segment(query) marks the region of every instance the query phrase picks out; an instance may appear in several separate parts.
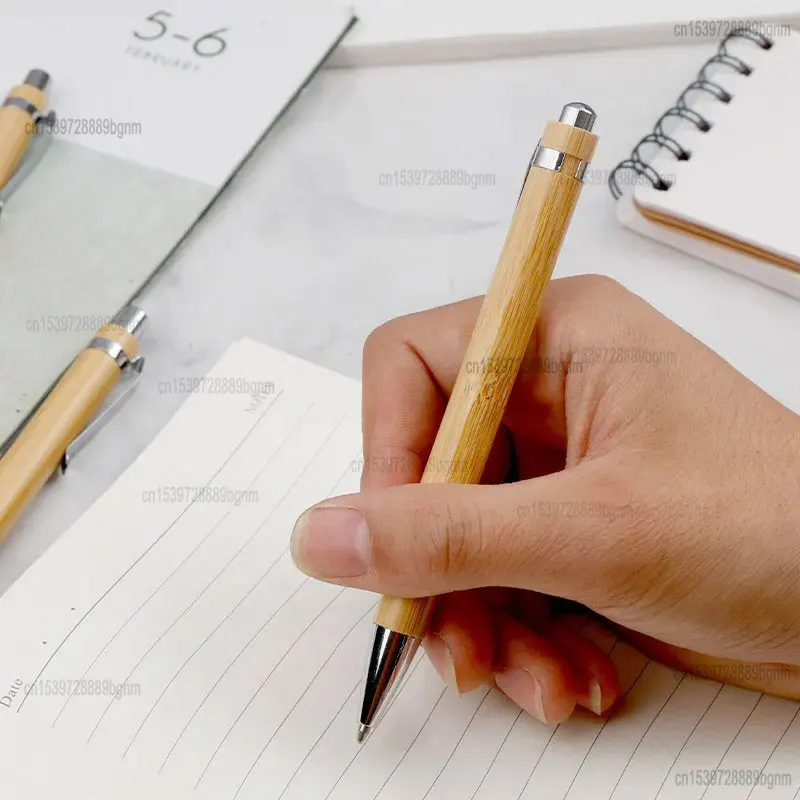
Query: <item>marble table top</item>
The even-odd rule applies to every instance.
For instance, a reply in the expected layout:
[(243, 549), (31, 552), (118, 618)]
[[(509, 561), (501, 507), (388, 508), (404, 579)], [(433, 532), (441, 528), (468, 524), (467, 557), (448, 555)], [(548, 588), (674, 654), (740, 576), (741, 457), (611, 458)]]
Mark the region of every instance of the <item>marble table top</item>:
[[(142, 343), (148, 362), (138, 394), (76, 459), (68, 474), (52, 481), (0, 551), (1, 593), (126, 469), (175, 412), (186, 397), (164, 389), (174, 379), (203, 377), (231, 342), (246, 335), (358, 379), (362, 342), (374, 327), (391, 317), (482, 293), (494, 268), (532, 148), (546, 122), (568, 101), (585, 100), (598, 110), (601, 145), (556, 273), (561, 276), (593, 272), (613, 276), (706, 343), (787, 406), (800, 413), (800, 303), (628, 232), (618, 224), (604, 177), (691, 79), (708, 52), (708, 44), (468, 63), (326, 70), (307, 90), (255, 154), (187, 242), (139, 298), (151, 319)], [(461, 186), (402, 186), (402, 170), (457, 170)]]

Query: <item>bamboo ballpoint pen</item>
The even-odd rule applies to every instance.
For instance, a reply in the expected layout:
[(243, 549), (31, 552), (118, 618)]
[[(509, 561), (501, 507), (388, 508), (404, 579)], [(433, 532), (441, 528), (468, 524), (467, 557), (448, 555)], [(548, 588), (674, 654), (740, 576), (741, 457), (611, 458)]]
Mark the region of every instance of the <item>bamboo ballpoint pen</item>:
[[(425, 483), (476, 483), (480, 481), (522, 362), (531, 340), (546, 286), (551, 277), (583, 185), (584, 176), (599, 139), (592, 131), (597, 117), (591, 108), (579, 102), (565, 105), (559, 120), (548, 124), (530, 162), (514, 216), (490, 287), (485, 298), (421, 481)], [(368, 664), (365, 690), (357, 739), (362, 743), (399, 689), (405, 673), (427, 631), (434, 606), (433, 598), (406, 599), (383, 597), (375, 619), (377, 629)], [(477, 373), (469, 365), (484, 365)]]
[(9, 182), (18, 168), (36, 132), (37, 121), (43, 117), (46, 103), (45, 89), (50, 81), (48, 73), (39, 69), (30, 71), (22, 84), (11, 90), (0, 108), (0, 191)]
[(141, 370), (142, 363), (137, 336), (140, 332), (146, 316), (137, 306), (129, 306), (111, 322), (100, 329), (90, 343), (76, 358), (0, 460), (0, 544), (5, 539), (11, 528), (33, 498), (60, 465), (65, 468), (71, 453), (80, 443), (82, 438), (93, 433), (89, 424), (126, 369)]

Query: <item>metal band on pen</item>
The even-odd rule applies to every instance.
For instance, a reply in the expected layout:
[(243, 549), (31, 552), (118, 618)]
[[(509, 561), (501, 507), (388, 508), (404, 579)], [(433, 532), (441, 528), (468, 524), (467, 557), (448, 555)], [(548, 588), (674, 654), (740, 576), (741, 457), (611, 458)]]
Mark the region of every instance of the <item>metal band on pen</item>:
[(131, 360), (120, 343), (105, 337), (95, 337), (89, 344), (87, 349), (96, 349), (106, 353), (115, 360), (120, 369), (124, 368)]
[[(554, 148), (544, 147), (540, 143), (537, 147), (530, 162), (530, 166), (536, 166), (556, 172), (560, 172), (583, 182), (589, 161), (581, 160), (575, 166), (574, 171), (568, 173), (563, 169), (567, 154)], [(596, 121), (596, 114), (590, 107), (583, 103), (570, 103), (565, 106), (560, 117), (559, 121), (579, 129), (592, 132)]]
[[(529, 163), (523, 184), (523, 188), (520, 192), (520, 199), (531, 168), (534, 166), (561, 173), (574, 178), (582, 183), (589, 164), (587, 160), (580, 160), (575, 165), (574, 171), (570, 172), (565, 171), (564, 166), (567, 159), (567, 154), (555, 148), (542, 146), (540, 142), (537, 146)], [(559, 122), (590, 132), (593, 130), (597, 117), (592, 108), (583, 103), (569, 103), (564, 108), (560, 117)]]
[(531, 166), (536, 166), (556, 172), (561, 172), (582, 182), (588, 165), (587, 161), (579, 161), (576, 165), (573, 173), (568, 173), (564, 171), (564, 164), (567, 154), (554, 148), (545, 147), (538, 145), (534, 152), (531, 162)]
[(38, 119), (41, 115), (39, 108), (28, 100), (22, 97), (16, 96), (10, 96), (5, 99), (3, 106), (11, 106), (19, 108), (29, 114), (34, 119)]
[[(141, 354), (131, 359), (121, 344), (107, 337), (96, 336), (89, 344), (87, 349), (95, 349), (104, 352), (113, 358), (127, 380), (127, 384), (122, 389), (78, 435), (67, 447), (61, 461), (61, 469), (64, 474), (74, 456), (80, 451), (130, 398), (136, 390), (140, 382), (145, 361)], [(136, 305), (131, 304), (118, 313), (109, 324), (121, 329), (129, 335), (136, 336), (140, 333), (147, 318), (146, 313)]]
[[(103, 351), (113, 358), (122, 370), (128, 363), (135, 371), (141, 371), (144, 360), (141, 356), (131, 359), (120, 343), (107, 337), (94, 337), (86, 349), (97, 349)], [(146, 313), (136, 306), (131, 304), (121, 311), (109, 324), (120, 328), (130, 335), (137, 336), (140, 332), (146, 320)]]

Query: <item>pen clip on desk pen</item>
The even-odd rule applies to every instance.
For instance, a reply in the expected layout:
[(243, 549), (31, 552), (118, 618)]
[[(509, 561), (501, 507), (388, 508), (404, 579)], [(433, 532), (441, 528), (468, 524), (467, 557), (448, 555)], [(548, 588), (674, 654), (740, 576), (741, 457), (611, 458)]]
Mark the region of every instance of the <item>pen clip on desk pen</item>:
[[(108, 399), (105, 405), (67, 447), (61, 461), (61, 474), (65, 473), (74, 456), (87, 445), (96, 434), (103, 428), (131, 397), (139, 386), (145, 362), (144, 356), (139, 355), (129, 360), (125, 360), (120, 366), (121, 371), (120, 385)], [(121, 355), (117, 357), (117, 363), (124, 357), (124, 352), (120, 350)]]
[[(65, 473), (72, 460), (115, 415), (132, 396), (139, 386), (146, 358), (138, 353), (129, 357), (119, 342), (114, 339), (103, 336), (104, 326), (77, 358), (81, 358), (86, 351), (100, 351), (111, 357), (119, 369), (119, 381), (105, 399), (98, 411), (66, 445), (59, 463), (61, 474)], [(133, 335), (140, 332), (146, 318), (145, 312), (132, 304), (119, 313), (110, 324)], [(3, 454), (8, 451), (25, 430), (24, 424), (3, 448)], [(47, 394), (30, 418), (34, 419), (42, 405), (51, 394)], [(76, 363), (77, 357), (65, 371), (65, 375)], [(58, 474), (58, 470), (53, 473), (53, 477)]]

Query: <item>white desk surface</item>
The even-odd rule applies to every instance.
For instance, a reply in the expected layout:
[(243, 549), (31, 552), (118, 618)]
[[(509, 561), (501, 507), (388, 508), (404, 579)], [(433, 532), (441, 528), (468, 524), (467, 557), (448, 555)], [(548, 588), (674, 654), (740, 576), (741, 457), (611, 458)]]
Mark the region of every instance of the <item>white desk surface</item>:
[[(709, 49), (706, 45), (473, 63), (326, 71), (316, 80), (262, 146), (183, 249), (139, 299), (152, 318), (142, 344), (148, 361), (139, 393), (77, 458), (67, 475), (52, 481), (0, 551), (0, 592), (4, 591), (132, 462), (176, 410), (184, 397), (158, 391), (165, 380), (202, 377), (231, 342), (246, 335), (358, 379), (362, 342), (373, 327), (394, 316), (484, 292), (495, 264), (530, 154), (547, 119), (556, 116), (566, 101), (585, 100), (598, 110), (601, 145), (594, 166), (596, 177), (615, 165), (692, 78)], [(602, 181), (587, 186), (556, 272), (559, 276), (595, 272), (615, 277), (702, 340), (789, 407), (800, 413), (800, 303), (632, 234), (616, 224), (611, 196)], [(494, 176), (494, 184), (478, 188), (382, 187), (379, 175), (405, 169), (457, 169)]]

